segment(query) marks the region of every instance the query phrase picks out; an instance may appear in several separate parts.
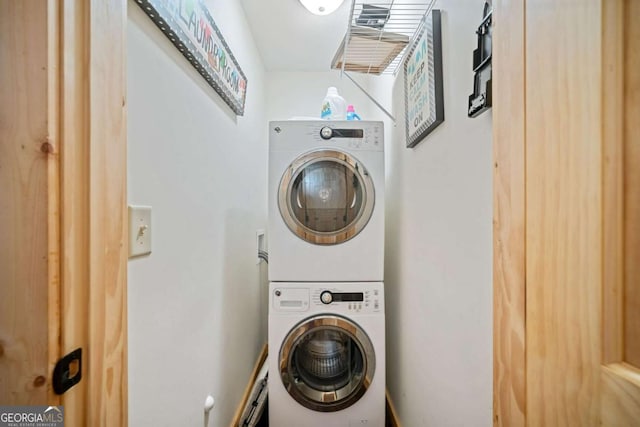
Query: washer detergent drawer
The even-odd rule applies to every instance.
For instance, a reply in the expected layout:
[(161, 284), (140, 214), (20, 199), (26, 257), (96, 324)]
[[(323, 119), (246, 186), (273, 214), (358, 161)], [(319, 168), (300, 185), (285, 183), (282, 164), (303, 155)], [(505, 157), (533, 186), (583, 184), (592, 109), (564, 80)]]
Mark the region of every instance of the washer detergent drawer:
[(273, 292), (273, 310), (280, 312), (303, 312), (309, 310), (310, 293), (309, 289), (297, 288), (292, 288), (282, 289), (276, 288)]

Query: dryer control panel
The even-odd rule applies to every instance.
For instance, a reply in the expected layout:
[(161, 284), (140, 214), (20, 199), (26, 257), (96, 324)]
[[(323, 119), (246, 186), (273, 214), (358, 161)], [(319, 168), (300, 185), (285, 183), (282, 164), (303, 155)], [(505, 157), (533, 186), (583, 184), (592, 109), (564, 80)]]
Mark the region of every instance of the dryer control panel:
[(321, 127), (318, 133), (321, 139), (339, 145), (344, 145), (353, 149), (368, 149), (369, 146), (376, 147), (380, 146), (384, 136), (380, 132), (380, 128), (376, 126), (365, 126), (361, 128), (347, 128), (336, 123), (337, 124), (326, 125)]
[(304, 121), (270, 122), (270, 151), (285, 151), (298, 150), (302, 147), (316, 148), (341, 147), (359, 151), (384, 151), (384, 127), (382, 122), (372, 121), (334, 121), (318, 120), (316, 121)]

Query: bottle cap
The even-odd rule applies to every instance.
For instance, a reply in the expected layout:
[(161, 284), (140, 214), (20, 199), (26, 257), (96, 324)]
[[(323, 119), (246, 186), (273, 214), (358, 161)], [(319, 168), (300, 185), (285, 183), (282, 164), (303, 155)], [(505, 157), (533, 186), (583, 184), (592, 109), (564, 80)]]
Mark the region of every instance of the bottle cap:
[(355, 112), (354, 107), (353, 105), (348, 105), (347, 108), (347, 112)]
[(336, 87), (329, 87), (327, 93), (327, 95), (338, 95), (338, 92)]

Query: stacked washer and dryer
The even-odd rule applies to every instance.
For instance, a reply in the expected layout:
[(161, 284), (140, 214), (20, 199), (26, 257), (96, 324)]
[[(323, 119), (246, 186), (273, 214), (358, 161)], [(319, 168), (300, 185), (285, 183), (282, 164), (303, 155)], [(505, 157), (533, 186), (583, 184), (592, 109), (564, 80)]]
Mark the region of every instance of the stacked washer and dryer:
[(274, 427), (348, 427), (355, 426), (382, 427), (385, 422), (385, 324), (383, 274), (384, 254), (384, 134), (382, 122), (354, 121), (282, 121), (270, 123), (269, 154), (269, 319), (268, 335), (269, 355), (269, 424)]

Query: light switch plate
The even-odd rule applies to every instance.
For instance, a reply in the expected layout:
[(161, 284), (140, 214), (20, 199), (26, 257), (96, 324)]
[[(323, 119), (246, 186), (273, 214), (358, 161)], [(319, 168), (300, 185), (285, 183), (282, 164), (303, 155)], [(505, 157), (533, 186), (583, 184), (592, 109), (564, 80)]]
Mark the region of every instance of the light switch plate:
[(151, 253), (151, 234), (152, 230), (151, 225), (151, 211), (153, 209), (149, 206), (141, 206), (129, 205), (128, 209), (129, 213), (129, 258), (149, 254)]

